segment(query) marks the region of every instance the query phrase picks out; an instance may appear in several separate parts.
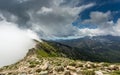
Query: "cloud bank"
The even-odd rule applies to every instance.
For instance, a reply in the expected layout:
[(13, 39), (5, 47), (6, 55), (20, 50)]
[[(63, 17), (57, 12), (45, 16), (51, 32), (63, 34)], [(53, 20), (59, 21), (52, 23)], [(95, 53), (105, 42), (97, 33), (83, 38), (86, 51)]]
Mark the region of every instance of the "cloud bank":
[(5, 21), (0, 21), (0, 67), (7, 65), (9, 65), (14, 63), (23, 58), (26, 54), (30, 48), (34, 47), (35, 43), (32, 39), (38, 39), (37, 35), (33, 32), (29, 30), (22, 30), (19, 28), (18, 28), (16, 24), (8, 22), (4, 20)]

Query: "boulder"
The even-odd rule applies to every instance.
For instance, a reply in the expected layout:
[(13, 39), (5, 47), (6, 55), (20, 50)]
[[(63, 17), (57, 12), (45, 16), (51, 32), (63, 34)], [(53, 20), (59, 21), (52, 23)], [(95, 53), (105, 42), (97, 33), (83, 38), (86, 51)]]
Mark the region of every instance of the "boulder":
[(48, 69), (50, 65), (49, 62), (44, 63), (46, 64), (40, 66), (41, 70), (47, 70)]
[(104, 74), (100, 71), (95, 71), (95, 75), (102, 75)]
[(76, 71), (76, 68), (72, 66), (67, 66), (67, 69), (72, 71)]
[(63, 71), (64, 71), (64, 67), (62, 66), (57, 66), (53, 69), (58, 72)]
[(68, 70), (67, 69), (64, 73), (64, 75), (71, 75), (70, 71)]
[(41, 70), (40, 75), (48, 75), (48, 71), (42, 71)]
[(119, 70), (119, 66), (114, 65), (110, 65), (108, 69), (111, 70)]

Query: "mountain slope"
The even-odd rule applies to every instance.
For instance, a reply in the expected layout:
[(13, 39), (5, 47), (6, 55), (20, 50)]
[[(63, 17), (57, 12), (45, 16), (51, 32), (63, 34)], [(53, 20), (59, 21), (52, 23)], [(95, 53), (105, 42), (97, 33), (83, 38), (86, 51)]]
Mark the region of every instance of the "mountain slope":
[[(76, 58), (75, 56), (75, 52), (77, 52), (74, 48), (64, 45), (63, 45), (59, 43), (47, 41), (40, 42), (36, 41), (36, 43), (37, 43), (35, 48), (30, 49), (28, 53), (25, 58), (18, 62), (9, 66), (6, 66), (2, 68), (0, 68), (0, 75), (96, 75), (101, 74), (101, 75), (105, 74), (114, 75), (119, 75), (120, 73), (120, 65), (118, 64), (103, 63), (98, 63), (86, 61), (77, 60), (69, 59), (70, 58)], [(70, 57), (68, 58), (62, 58), (64, 57)], [(74, 55), (73, 57), (71, 56)]]
[[(45, 45), (50, 45), (48, 46), (52, 48), (51, 51), (54, 53), (56, 53), (56, 56), (67, 57), (68, 58), (80, 60), (92, 61), (96, 62), (94, 61), (99, 62), (104, 61), (105, 62), (109, 62), (109, 60), (106, 60), (104, 57), (97, 55), (94, 54), (93, 56), (92, 52), (87, 50), (87, 48), (80, 49), (80, 48), (73, 47), (62, 44), (57, 42), (49, 41), (45, 41), (43, 42), (47, 44)], [(44, 49), (45, 53), (50, 54), (52, 53), (48, 51), (45, 50), (47, 49)], [(38, 47), (42, 46), (40, 44), (39, 43)], [(49, 49), (51, 48), (47, 48)]]
[(71, 47), (77, 48), (78, 52), (81, 52), (79, 53), (84, 54), (82, 55), (87, 57), (85, 58), (86, 60), (97, 61), (113, 62), (120, 62), (120, 37), (116, 36), (112, 36), (108, 35), (109, 36), (102, 36), (90, 37), (86, 37), (77, 39), (67, 40), (57, 40), (58, 43), (59, 41), (59, 43), (67, 45)]

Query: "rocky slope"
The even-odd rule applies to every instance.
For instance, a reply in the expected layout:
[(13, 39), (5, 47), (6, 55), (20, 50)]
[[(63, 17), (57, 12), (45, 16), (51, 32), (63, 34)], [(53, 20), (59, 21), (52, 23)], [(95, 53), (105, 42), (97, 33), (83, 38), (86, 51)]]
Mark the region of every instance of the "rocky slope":
[[(120, 75), (120, 65), (119, 63), (113, 64), (113, 63), (97, 62), (83, 61), (79, 60), (75, 60), (68, 58), (67, 53), (65, 53), (61, 50), (66, 50), (70, 48), (69, 47), (64, 45), (61, 46), (63, 46), (62, 49), (57, 49), (56, 46), (49, 42), (45, 41), (41, 43), (37, 41), (37, 43), (36, 48), (30, 49), (30, 50), (24, 59), (14, 64), (0, 68), (0, 75)], [(61, 45), (57, 43), (56, 45), (60, 46)], [(73, 54), (71, 53), (70, 53), (68, 54)], [(64, 49), (63, 48), (64, 46)]]

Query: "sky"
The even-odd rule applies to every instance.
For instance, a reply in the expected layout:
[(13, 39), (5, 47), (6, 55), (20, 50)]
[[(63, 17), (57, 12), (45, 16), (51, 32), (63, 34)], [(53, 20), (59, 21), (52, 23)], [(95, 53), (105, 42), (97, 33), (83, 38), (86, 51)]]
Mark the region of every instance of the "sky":
[(42, 41), (39, 39), (53, 39), (51, 40), (58, 39), (72, 39), (79, 38), (87, 36), (102, 36), (109, 35), (116, 36), (120, 36), (120, 0), (0, 0), (0, 67), (9, 64), (13, 63), (23, 58), (30, 48), (34, 46), (35, 44), (32, 39), (36, 39), (40, 41)]
[[(0, 0), (0, 14), (5, 18), (7, 22), (11, 22), (17, 24), (20, 29), (29, 29), (35, 32), (40, 38), (45, 39), (55, 39), (64, 38), (68, 39), (73, 38), (78, 38), (86, 36), (94, 36), (107, 35), (120, 36), (119, 31), (120, 33), (119, 27), (120, 19), (120, 1), (118, 0)], [(1, 20), (2, 22), (2, 17)]]

